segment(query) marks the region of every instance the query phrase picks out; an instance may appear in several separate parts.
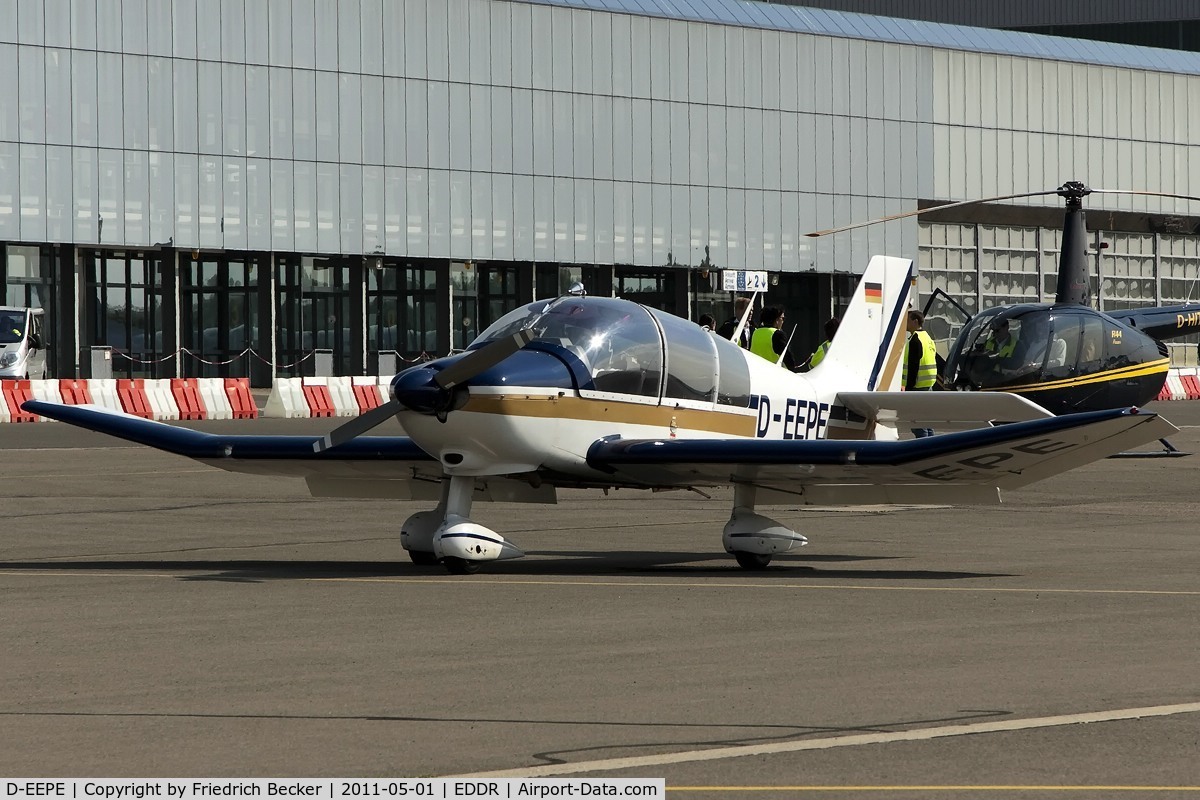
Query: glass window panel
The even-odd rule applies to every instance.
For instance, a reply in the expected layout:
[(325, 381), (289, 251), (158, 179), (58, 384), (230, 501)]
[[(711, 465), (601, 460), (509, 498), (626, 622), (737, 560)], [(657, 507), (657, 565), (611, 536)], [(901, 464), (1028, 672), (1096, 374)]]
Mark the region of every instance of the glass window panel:
[[(384, 131), (399, 130), (405, 129), (406, 121), (406, 112), (405, 81), (397, 78), (384, 78), (382, 82), (383, 86), (383, 102), (382, 107)], [(406, 152), (407, 136), (383, 136), (384, 161), (391, 163), (409, 163)]]
[(295, 244), (295, 249), (304, 252), (312, 252), (317, 250), (317, 181), (315, 167), (312, 163), (298, 161), (293, 163), (294, 173), (293, 181)]
[(270, 153), (273, 158), (291, 158), (293, 154), (292, 95), (292, 85), (291, 70), (273, 67), (269, 69), (270, 119)]
[(612, 183), (612, 231), (613, 251), (612, 262), (617, 263), (631, 263), (633, 259), (632, 239), (633, 235), (633, 184), (627, 183)]
[(275, 66), (286, 66), (293, 64), (292, 43), (291, 0), (268, 0), (267, 11), (267, 29), (268, 63)]
[(199, 130), (198, 148), (200, 153), (219, 154), (222, 149), (223, 122), (221, 105), (222, 99), (222, 66), (219, 62), (203, 62), (198, 63), (197, 74)]
[(20, 193), (19, 197), (20, 217), (20, 234), (17, 238), (38, 241), (46, 239), (46, 149), (45, 145), (21, 144), (19, 152), (20, 164)]
[[(119, 53), (122, 49), (122, 25), (121, 4), (116, 2), (97, 3), (95, 7), (95, 15), (96, 47), (101, 50)], [(80, 2), (76, 7), (85, 4)]]
[(339, 160), (343, 162), (359, 162), (363, 161), (362, 146), (362, 131), (363, 119), (361, 85), (359, 75), (341, 75), (339, 79), (339, 109), (340, 129), (338, 133), (339, 145)]
[(223, 238), (221, 215), (223, 210), (222, 191), (222, 165), (220, 156), (203, 156), (199, 157), (199, 202), (198, 207), (199, 239), (202, 247), (223, 247)]
[(383, 75), (383, 0), (360, 0), (360, 41), (361, 69), (363, 73), (371, 75)]
[[(410, 0), (406, 21), (407, 74), (414, 77), (427, 76), (435, 80), (467, 81), (468, 58), (465, 52), (456, 53), (456, 57), (451, 58), (450, 51), (451, 28), (450, 20), (455, 20), (455, 31), (465, 24), (468, 16), (467, 7), (456, 3), (452, 8), (448, 2), (428, 4), (418, 3), (415, 10)], [(463, 49), (470, 46), (468, 41)]]
[(124, 244), (124, 222), (122, 218), (124, 207), (124, 160), (120, 150), (98, 150), (98, 228), (97, 241), (110, 244)]
[(450, 93), (447, 84), (411, 80), (406, 82), (405, 106), (406, 134), (406, 165), (411, 166), (429, 166), (446, 169), (450, 167)]
[(316, 67), (315, 14), (315, 0), (291, 0), (290, 17), (292, 33), (291, 41), (292, 49), (292, 64), (297, 67), (306, 68), (312, 68)]
[[(0, 108), (7, 109), (18, 108), (19, 89), (18, 84), (18, 48), (14, 45), (0, 43)], [(5, 113), (0, 115), (0, 140), (16, 141), (19, 137), (18, 132), (19, 128), (17, 114)], [(90, 95), (92, 99), (93, 116), (94, 118), (94, 99), (95, 89), (93, 68), (91, 75), (92, 81)], [(77, 63), (75, 70), (80, 69)]]
[(339, 203), (335, 220), (339, 228), (340, 252), (347, 253), (366, 252), (365, 229), (363, 223), (363, 168), (356, 164), (343, 164), (338, 166), (340, 182)]
[(198, 219), (198, 158), (194, 155), (177, 153), (174, 157), (175, 217), (175, 246), (183, 248), (199, 246)]
[(174, 60), (171, 78), (173, 90), (173, 145), (171, 149), (184, 152), (198, 152), (199, 132), (197, 73), (195, 61)]
[(124, 176), (124, 201), (125, 243), (132, 245), (149, 245), (149, 186), (146, 153), (135, 151), (125, 151)]
[(514, 259), (523, 260), (533, 260), (535, 252), (534, 244), (535, 234), (535, 205), (534, 180), (531, 176), (519, 175), (513, 177), (513, 250), (512, 254)]
[[(408, 34), (409, 22), (405, 3), (385, 0), (382, 5), (382, 74), (389, 76), (403, 76), (407, 74), (405, 60), (407, 51), (406, 38)], [(420, 15), (421, 19), (412, 18), (411, 25), (423, 28), (424, 20), (424, 10), (419, 8), (414, 11)]]
[[(54, 144), (71, 144), (71, 111), (72, 107), (71, 90), (72, 73), (71, 66), (71, 50), (47, 49), (45, 53), (45, 103), (44, 112), (46, 123), (46, 142)], [(11, 108), (15, 106), (5, 104), (4, 97), (7, 93), (3, 86), (3, 79), (0, 79), (0, 108)], [(0, 63), (4, 59), (0, 55)]]
[(340, 215), (340, 178), (338, 165), (326, 162), (317, 162), (316, 167), (317, 234), (317, 249), (322, 252), (339, 252), (341, 243), (340, 233), (337, 225)]
[[(316, 160), (334, 162), (339, 161), (338, 118), (340, 116), (338, 76), (331, 72), (317, 72), (315, 83), (315, 106), (314, 110), (316, 137)], [(316, 113), (316, 109), (321, 109), (321, 113)]]
[(52, 242), (73, 242), (72, 171), (72, 159), (70, 147), (46, 147), (46, 224), (45, 239)]
[(43, 48), (23, 46), (18, 48), (19, 80), (18, 88), (19, 104), (17, 108), (20, 138), (27, 142), (44, 142), (46, 133), (46, 59)]
[(299, 160), (311, 161), (316, 159), (317, 150), (316, 135), (316, 79), (313, 71), (297, 70), (292, 73), (293, 85), (291, 114), (293, 125), (293, 137), (294, 157)]
[(631, 178), (643, 181), (652, 178), (652, 147), (647, 147), (646, 142), (652, 142), (652, 103), (647, 100), (633, 100), (631, 109), (632, 113), (632, 139), (633, 145)]
[(385, 159), (384, 130), (384, 80), (376, 76), (364, 76), (361, 80), (361, 127), (362, 159), (365, 164), (383, 164)]
[[(453, 169), (469, 169), (471, 165), (471, 146), (470, 125), (471, 101), (470, 88), (466, 85), (452, 82), (449, 86), (449, 111), (446, 120), (449, 136), (449, 167)], [(431, 166), (441, 166), (435, 162), (431, 162)]]
[(472, 132), (473, 145), (487, 148), (486, 161), (476, 161), (473, 155), (473, 169), (480, 170), (479, 163), (488, 163), (490, 170), (500, 173), (511, 173), (513, 169), (513, 108), (512, 91), (505, 87), (495, 87), (490, 90), (490, 127), (484, 136), (478, 128)]
[(428, 171), (424, 169), (407, 169), (406, 174), (407, 185), (406, 190), (405, 210), (407, 219), (406, 231), (407, 241), (407, 253), (414, 256), (422, 257), (430, 255), (430, 201)]
[(222, 100), (221, 109), (223, 145), (225, 153), (242, 154), (246, 152), (247, 105), (246, 100), (247, 72), (246, 67), (240, 64), (223, 64), (222, 69)]
[(485, 226), (490, 232), (489, 245), (491, 258), (510, 260), (513, 256), (512, 230), (514, 222), (513, 199), (513, 180), (511, 176), (501, 174), (491, 175), (488, 183), (490, 194), (489, 198), (480, 198), (480, 205), (476, 206), (473, 201), (473, 211), (486, 203), (491, 211)]
[(172, 63), (170, 59), (156, 57), (148, 59), (147, 66), (148, 96), (147, 141), (148, 149), (161, 151), (174, 149), (173, 124), (174, 104)]
[(272, 161), (270, 167), (270, 212), (271, 244), (274, 249), (287, 251), (295, 249), (293, 208), (295, 204), (294, 194), (293, 163), (289, 161)]
[[(73, 182), (73, 221), (74, 239), (78, 242), (97, 242), (97, 152), (90, 148), (75, 148), (72, 154), (73, 160), (72, 178)], [(3, 231), (4, 208), (12, 206), (6, 202), (3, 193), (4, 181), (0, 179), (0, 231)], [(0, 174), (4, 165), (0, 162)], [(17, 184), (15, 180), (8, 185)]]
[(339, 26), (347, 21), (339, 18), (339, 0), (316, 0), (315, 13), (315, 65), (318, 70), (336, 71), (338, 67), (338, 46)]
[(369, 252), (385, 251), (390, 252), (401, 252), (402, 227), (404, 223), (404, 182), (402, 173), (393, 180), (390, 171), (381, 166), (365, 166), (363, 170), (363, 249)]
[[(532, 8), (522, 4), (505, 4), (507, 12), (511, 14), (511, 35), (506, 44), (497, 44), (492, 47), (495, 56), (497, 45), (508, 51), (511, 60), (511, 86), (527, 88), (532, 86), (532, 76), (534, 51), (541, 48), (532, 47)], [(493, 4), (497, 9), (499, 4)]]
[(246, 196), (245, 181), (246, 164), (243, 158), (224, 158), (222, 166), (222, 213), (219, 225), (223, 236), (223, 246), (232, 249), (246, 249)]
[(147, 157), (148, 177), (148, 194), (149, 232), (148, 239), (151, 244), (166, 242), (174, 236), (174, 187), (173, 160), (169, 154), (150, 152)]
[(512, 171), (517, 174), (531, 174), (534, 170), (534, 145), (535, 115), (534, 92), (518, 89), (512, 92)]
[(361, 69), (361, 9), (360, 0), (339, 0), (334, 4), (334, 11), (337, 35), (336, 50), (337, 64), (335, 68), (343, 72), (358, 73)]
[(244, 43), (244, 59), (249, 64), (264, 65), (269, 63), (269, 6), (260, 0), (260, 2), (248, 3), (235, 3), (234, 16), (243, 27), (242, 32)]

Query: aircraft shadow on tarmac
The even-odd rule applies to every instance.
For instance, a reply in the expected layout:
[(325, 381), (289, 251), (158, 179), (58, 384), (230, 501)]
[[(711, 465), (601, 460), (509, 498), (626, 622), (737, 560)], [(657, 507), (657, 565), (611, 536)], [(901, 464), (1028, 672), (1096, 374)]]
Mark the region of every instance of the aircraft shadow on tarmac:
[(258, 582), (285, 580), (380, 578), (423, 578), (470, 581), (475, 577), (625, 577), (722, 578), (749, 581), (801, 578), (805, 580), (944, 581), (986, 578), (1016, 577), (1008, 573), (907, 569), (879, 569), (811, 566), (815, 563), (832, 564), (866, 561), (897, 560), (894, 556), (837, 555), (779, 556), (768, 569), (747, 573), (727, 554), (710, 552), (698, 553), (634, 551), (528, 551), (531, 558), (491, 563), (479, 576), (450, 576), (439, 566), (420, 566), (407, 561), (199, 560), (93, 560), (0, 562), (0, 571), (162, 571), (179, 572), (178, 579), (192, 581)]

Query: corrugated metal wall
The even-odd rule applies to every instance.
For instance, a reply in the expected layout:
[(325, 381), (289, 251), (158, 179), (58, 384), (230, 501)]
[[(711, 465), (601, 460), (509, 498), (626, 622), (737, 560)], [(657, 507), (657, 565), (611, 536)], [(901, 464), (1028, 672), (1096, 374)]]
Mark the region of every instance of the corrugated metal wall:
[(773, 2), (827, 9), (968, 25), (1009, 28), (1051, 25), (1083, 25), (1113, 23), (1191, 20), (1200, 20), (1200, 5), (1194, 0), (1092, 0), (1076, 3), (1052, 3), (1045, 0), (976, 0), (970, 3), (959, 0), (767, 0)]

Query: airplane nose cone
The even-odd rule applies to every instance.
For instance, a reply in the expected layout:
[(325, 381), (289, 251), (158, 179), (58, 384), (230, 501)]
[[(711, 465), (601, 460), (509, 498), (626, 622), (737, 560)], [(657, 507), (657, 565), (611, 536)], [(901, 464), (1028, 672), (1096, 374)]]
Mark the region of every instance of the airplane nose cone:
[(426, 414), (433, 414), (444, 404), (445, 392), (433, 381), (437, 371), (423, 366), (408, 368), (393, 378), (392, 389), (394, 398), (407, 409)]

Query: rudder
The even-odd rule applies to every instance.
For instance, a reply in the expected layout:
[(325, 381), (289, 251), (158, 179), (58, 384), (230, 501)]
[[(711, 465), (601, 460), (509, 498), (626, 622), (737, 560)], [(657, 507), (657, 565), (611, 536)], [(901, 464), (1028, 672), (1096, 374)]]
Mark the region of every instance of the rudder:
[(916, 271), (911, 259), (886, 256), (873, 256), (857, 286), (825, 358), (810, 374), (815, 379), (819, 373), (836, 369), (851, 376), (867, 390), (894, 391), (900, 388), (901, 363), (906, 335), (906, 314), (915, 285)]

